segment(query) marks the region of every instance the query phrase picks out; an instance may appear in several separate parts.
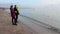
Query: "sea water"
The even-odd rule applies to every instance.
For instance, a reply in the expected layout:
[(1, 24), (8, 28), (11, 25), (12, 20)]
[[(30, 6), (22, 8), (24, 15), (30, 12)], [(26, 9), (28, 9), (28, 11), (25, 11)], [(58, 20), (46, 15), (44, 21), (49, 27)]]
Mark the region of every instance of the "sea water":
[[(46, 24), (48, 24), (55, 27), (60, 29), (60, 8), (59, 10), (60, 7), (54, 6), (44, 6), (46, 7), (34, 8), (20, 8), (20, 15), (23, 15), (37, 20), (42, 22)], [(9, 9), (5, 10), (9, 13), (10, 13), (10, 10)]]

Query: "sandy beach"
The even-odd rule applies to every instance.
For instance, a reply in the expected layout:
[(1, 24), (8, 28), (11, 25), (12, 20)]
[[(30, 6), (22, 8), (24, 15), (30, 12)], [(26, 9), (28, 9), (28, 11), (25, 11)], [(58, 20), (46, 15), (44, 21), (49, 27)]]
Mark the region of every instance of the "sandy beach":
[(12, 25), (11, 21), (11, 17), (10, 14), (6, 13), (5, 10), (1, 9), (0, 10), (0, 34), (37, 34), (33, 32), (35, 31), (33, 31), (26, 26), (24, 25), (20, 22), (16, 23), (19, 24), (17, 26), (13, 25)]

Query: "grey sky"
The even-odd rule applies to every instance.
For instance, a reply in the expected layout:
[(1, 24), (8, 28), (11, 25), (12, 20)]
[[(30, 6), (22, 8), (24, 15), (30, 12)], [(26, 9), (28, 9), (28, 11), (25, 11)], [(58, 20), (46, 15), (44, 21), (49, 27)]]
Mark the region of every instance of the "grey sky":
[(0, 4), (1, 3), (5, 4), (3, 3), (7, 4), (12, 3), (23, 5), (25, 5), (36, 6), (44, 5), (53, 4), (60, 4), (60, 0), (0, 0)]

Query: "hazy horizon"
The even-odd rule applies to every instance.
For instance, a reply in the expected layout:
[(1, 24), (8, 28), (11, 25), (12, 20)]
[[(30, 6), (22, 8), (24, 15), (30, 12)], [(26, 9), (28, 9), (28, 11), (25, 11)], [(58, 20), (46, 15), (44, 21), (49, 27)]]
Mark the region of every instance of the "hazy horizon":
[(14, 4), (19, 5), (25, 7), (38, 7), (51, 5), (59, 5), (60, 4), (60, 0), (0, 0), (0, 4), (3, 5), (1, 4), (12, 5), (10, 4), (16, 5)]
[[(10, 4), (16, 4), (21, 6), (19, 6), (21, 8), (23, 7), (23, 8), (27, 8), (27, 9), (20, 9), (21, 12), (20, 13), (25, 16), (27, 16), (35, 19), (39, 21), (41, 21), (44, 23), (51, 25), (60, 29), (60, 0), (18, 0), (16, 1), (16, 0), (14, 0), (14, 1), (13, 0), (6, 0), (6, 1), (0, 0), (1, 3), (1, 5), (0, 5), (1, 7), (10, 7)], [(34, 8), (34, 9), (28, 9), (28, 8)], [(13, 1), (12, 3), (11, 1)], [(4, 6), (3, 4), (5, 4)], [(2, 3), (4, 3), (2, 4)], [(9, 2), (9, 3), (8, 3)], [(17, 2), (18, 2), (18, 3)], [(2, 5), (3, 5), (3, 6)]]

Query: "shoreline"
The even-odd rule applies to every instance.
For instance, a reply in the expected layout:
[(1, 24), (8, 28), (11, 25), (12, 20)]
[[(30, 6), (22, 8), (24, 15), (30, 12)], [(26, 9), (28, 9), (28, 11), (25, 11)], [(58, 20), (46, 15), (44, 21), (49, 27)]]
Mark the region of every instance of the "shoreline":
[[(6, 12), (4, 11), (6, 10), (0, 9), (0, 20), (1, 18), (0, 23), (0, 34), (27, 34), (31, 34), (31, 32), (36, 33), (34, 32), (29, 28), (23, 24), (19, 21), (17, 26), (12, 25), (11, 22), (11, 18), (10, 14), (9, 14)], [(3, 33), (3, 32), (4, 32), (5, 33)]]

